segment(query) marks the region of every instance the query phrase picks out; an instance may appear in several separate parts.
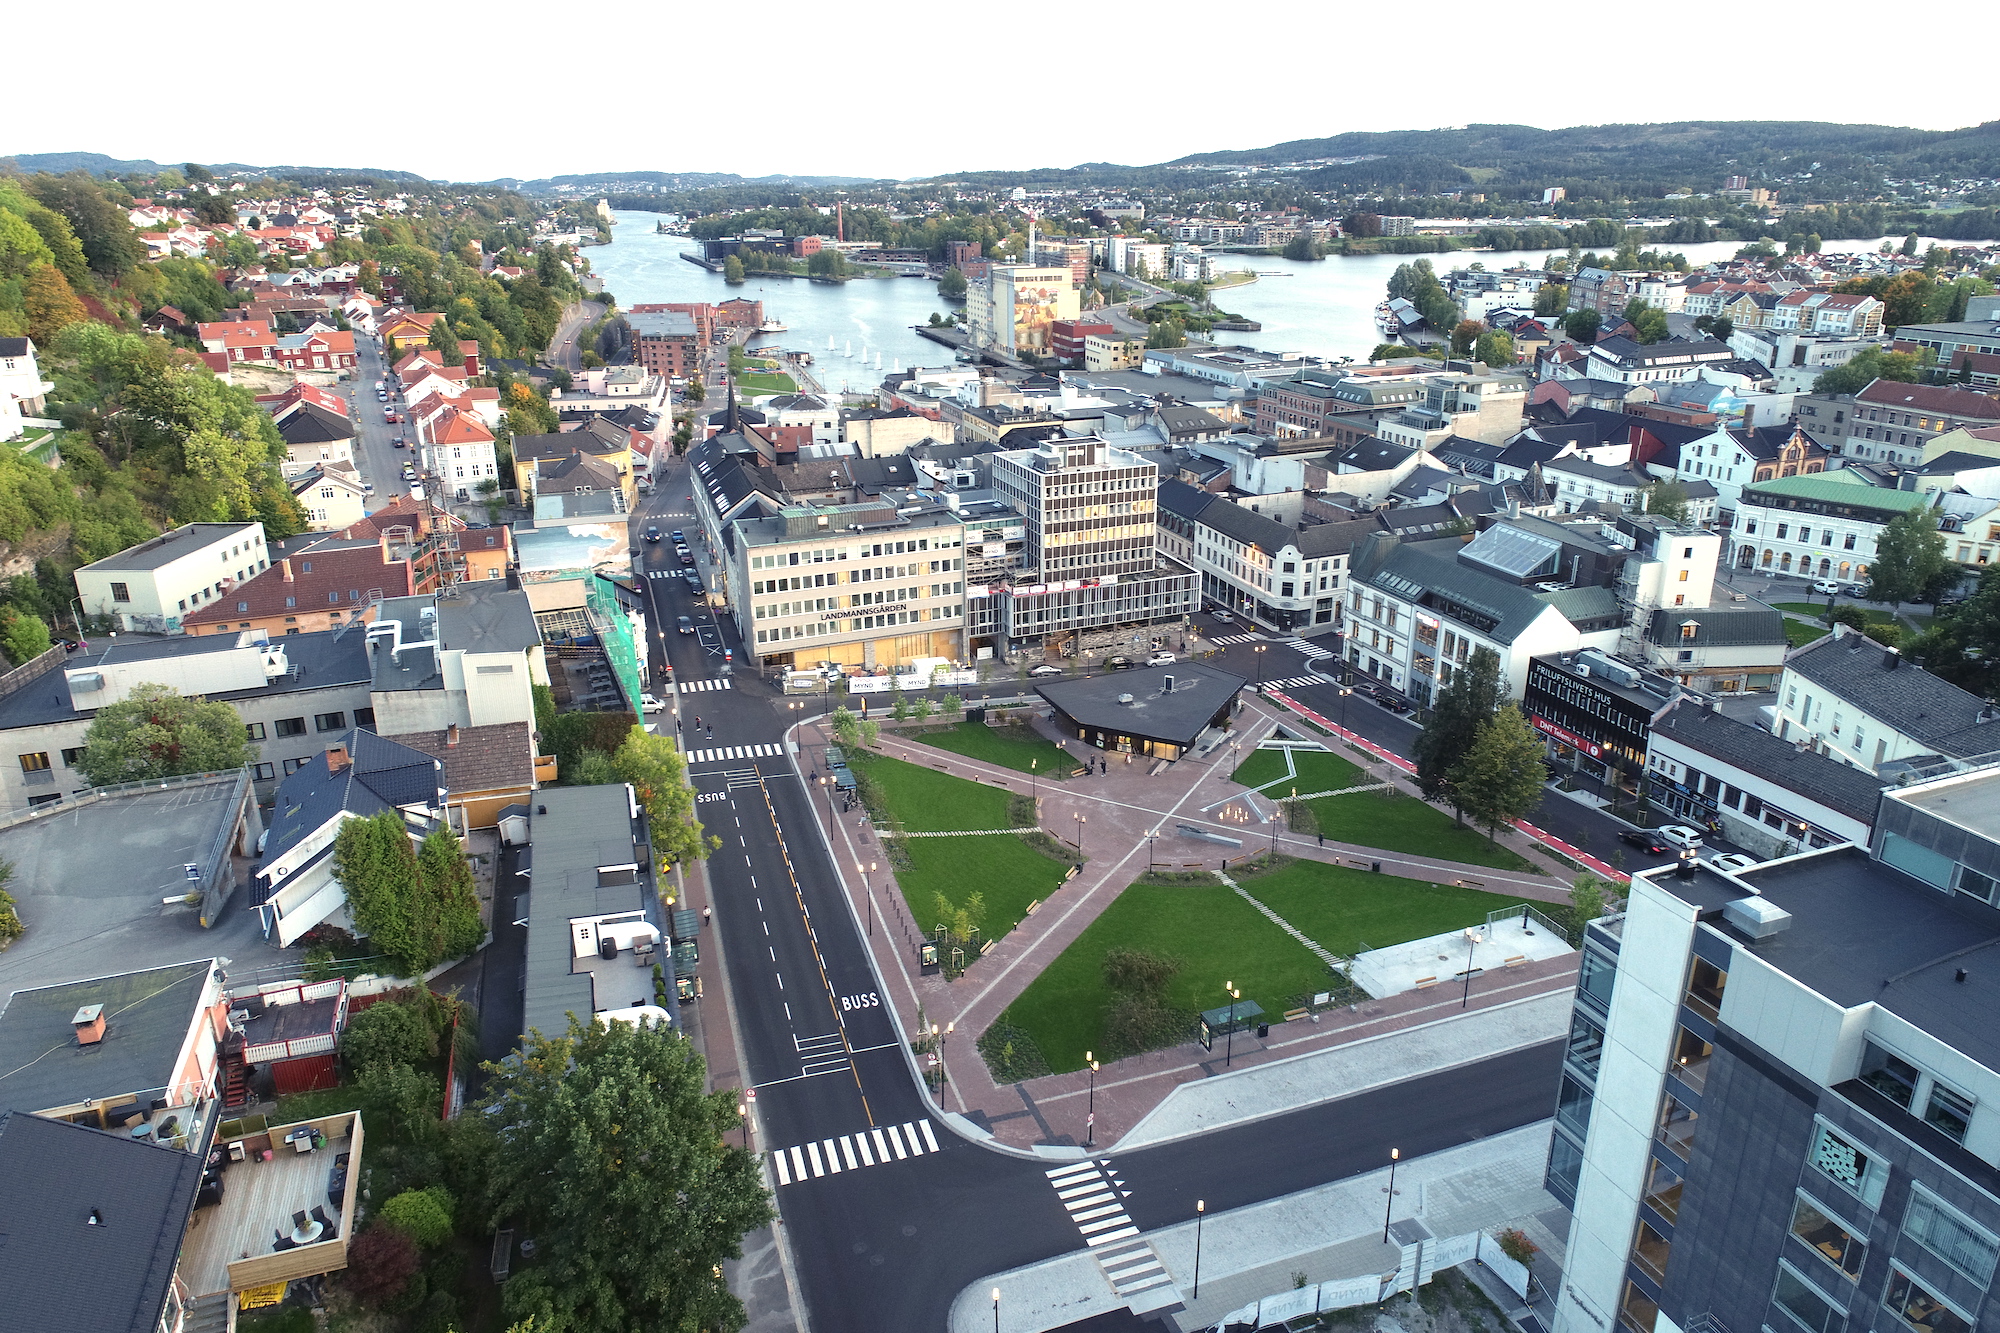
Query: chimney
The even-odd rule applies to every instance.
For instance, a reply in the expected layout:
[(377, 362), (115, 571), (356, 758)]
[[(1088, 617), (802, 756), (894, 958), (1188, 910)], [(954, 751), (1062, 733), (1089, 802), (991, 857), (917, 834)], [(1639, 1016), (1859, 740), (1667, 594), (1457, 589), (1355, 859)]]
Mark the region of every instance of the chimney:
[(325, 756), (329, 774), (337, 774), (349, 766), (350, 760), (347, 748), (343, 745), (334, 745), (327, 748)]
[(287, 583), (291, 583), (295, 581), (290, 559), (288, 557), (281, 559), (280, 564), (282, 571), (283, 581)]
[(459, 727), (457, 723), (447, 725), (445, 743), (448, 748), (456, 748), (459, 743)]
[(1900, 651), (1892, 646), (1884, 649), (1882, 665), (1885, 671), (1894, 671), (1900, 666)]
[(107, 1032), (103, 1004), (91, 1004), (79, 1008), (73, 1016), (72, 1021), (79, 1047), (89, 1047), (100, 1043)]

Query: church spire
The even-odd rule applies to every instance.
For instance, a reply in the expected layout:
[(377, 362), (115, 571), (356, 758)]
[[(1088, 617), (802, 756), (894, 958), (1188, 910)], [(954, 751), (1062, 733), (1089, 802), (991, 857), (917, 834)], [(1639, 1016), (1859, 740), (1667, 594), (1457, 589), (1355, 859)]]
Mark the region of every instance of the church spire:
[(742, 428), (739, 413), (734, 381), (732, 379), (728, 386), (726, 416), (724, 426), (725, 433), (740, 433)]

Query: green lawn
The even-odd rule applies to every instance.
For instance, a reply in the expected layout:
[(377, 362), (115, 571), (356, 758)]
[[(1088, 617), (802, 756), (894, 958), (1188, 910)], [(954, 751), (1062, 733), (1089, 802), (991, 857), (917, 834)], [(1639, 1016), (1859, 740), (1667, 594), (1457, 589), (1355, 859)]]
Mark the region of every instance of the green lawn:
[(1832, 631), (1827, 627), (1788, 619), (1782, 624), (1790, 646), (1797, 647), (1826, 636)]
[(361, 1109), (364, 1101), (360, 1090), (353, 1085), (343, 1084), (334, 1088), (296, 1094), (279, 1099), (276, 1111), (268, 1118), (272, 1125), (290, 1124), (323, 1117), (343, 1112)]
[(1351, 956), (1362, 943), (1379, 948), (1476, 924), (1490, 911), (1521, 901), (1517, 897), (1455, 886), (1435, 884), (1301, 859), (1244, 884), (1247, 890), (1321, 946), (1343, 956)]
[(1001, 1019), (1031, 1034), (1055, 1073), (1083, 1068), (1085, 1050), (1103, 1051), (1104, 1018), (1113, 998), (1103, 979), (1103, 958), (1113, 948), (1135, 949), (1180, 959), (1183, 967), (1168, 989), (1168, 1004), (1193, 1012), (1226, 1004), (1224, 982), (1234, 982), (1245, 1000), (1254, 1000), (1275, 1020), (1291, 1007), (1296, 997), (1322, 987), (1328, 972), (1319, 959), (1228, 888), (1218, 884), (1197, 886), (1130, 886), (1008, 1007)]
[[(1286, 796), (1293, 785), (1303, 792), (1331, 791), (1362, 784), (1366, 780), (1357, 766), (1343, 758), (1329, 752), (1292, 751), (1297, 775), (1295, 782), (1280, 788), (1272, 788), (1266, 794), (1275, 797)], [(1232, 774), (1232, 780), (1248, 787), (1258, 787), (1283, 777), (1286, 772), (1284, 752), (1274, 749), (1260, 749), (1252, 753)]]
[(741, 394), (785, 394), (797, 392), (797, 383), (786, 373), (744, 373), (736, 377), (736, 387)]
[[(997, 834), (983, 837), (910, 839), (903, 844), (911, 865), (896, 875), (915, 922), (925, 930), (937, 924), (936, 896), (941, 893), (955, 905), (962, 905), (973, 892), (982, 893), (985, 905), (982, 935), (998, 939), (1019, 923), (1031, 901), (1048, 898), (1062, 883), (1067, 866), (1027, 846), (1018, 834)], [(946, 775), (925, 767), (880, 755), (853, 755), (852, 760), (880, 789), (891, 810), (908, 831), (1000, 829), (1009, 827), (1009, 791)]]
[[(1815, 620), (1821, 619), (1826, 608), (1824, 603), (1776, 602), (1771, 604), (1775, 609), (1809, 617)], [(1890, 612), (1868, 607), (1854, 607), (1861, 612), (1870, 626), (1893, 623), (1895, 618)]]
[[(1026, 728), (991, 728), (982, 723), (962, 722), (947, 729), (902, 733), (906, 738), (970, 758), (1027, 773), (1033, 772), (1044, 778), (1063, 778), (1076, 766), (1075, 758)], [(1031, 761), (1038, 761), (1038, 767), (1031, 769)]]

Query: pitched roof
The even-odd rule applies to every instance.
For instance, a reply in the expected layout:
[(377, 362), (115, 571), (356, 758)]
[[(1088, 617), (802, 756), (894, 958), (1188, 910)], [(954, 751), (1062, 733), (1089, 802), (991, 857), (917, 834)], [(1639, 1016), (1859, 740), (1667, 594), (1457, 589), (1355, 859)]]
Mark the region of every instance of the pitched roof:
[[(1660, 646), (1703, 647), (1781, 647), (1787, 643), (1782, 613), (1759, 603), (1744, 609), (1706, 608), (1661, 608), (1654, 611), (1647, 629), (1647, 640)], [(1695, 624), (1695, 635), (1684, 638), (1684, 630), (1689, 621)]]
[(344, 550), (311, 548), (278, 561), (183, 619), (184, 624), (202, 625), (244, 618), (277, 616), (295, 612), (358, 611), (368, 604), (372, 592), (393, 596), (407, 595), (412, 588), (411, 567), (407, 560), (389, 560), (386, 546), (373, 544)]
[(1743, 497), (1754, 504), (1763, 496), (1792, 497), (1865, 508), (1891, 514), (1929, 507), (1936, 497), (1925, 493), (1885, 489), (1853, 481), (1838, 480), (1840, 473), (1814, 473), (1754, 483), (1743, 490)]
[(1436, 541), (1401, 541), (1385, 532), (1357, 546), (1350, 560), (1351, 582), (1381, 589), (1402, 600), (1432, 606), (1435, 600), (1447, 600), (1491, 620), (1492, 628), (1481, 627), (1482, 633), (1500, 643), (1509, 644), (1551, 609), (1525, 589), (1461, 563), (1455, 558), (1462, 545), (1455, 539)]
[(1987, 421), (2000, 420), (2000, 399), (1963, 388), (1913, 384), (1877, 379), (1856, 395), (1856, 401), (1924, 412), (1935, 412), (1958, 417)]
[(600, 457), (617, 454), (630, 448), (626, 440), (608, 441), (587, 430), (552, 434), (514, 436), (512, 442), (513, 455), (517, 463), (564, 458), (577, 451)]
[(446, 788), (455, 795), (527, 785), (534, 780), (530, 725), (526, 721), (457, 728), (456, 744), (447, 730), (399, 733), (397, 742), (442, 761)]
[(306, 445), (354, 440), (356, 432), (353, 424), (343, 415), (329, 411), (313, 402), (302, 401), (277, 422), (280, 435), (288, 445)]
[(1837, 626), (1835, 633), (1795, 650), (1786, 660), (1786, 671), (1822, 687), (1875, 720), (1947, 756), (1962, 757), (1989, 753), (2000, 749), (2000, 713), (1982, 722), (1982, 715), (1993, 711), (1985, 700), (1925, 671), (1922, 667), (1845, 626)]
[(17, 1112), (0, 1115), (0, 1238), (0, 1328), (91, 1331), (95, 1333), (154, 1333), (161, 1323), (204, 1166), (200, 1156), (82, 1125)]
[(1683, 696), (1655, 721), (1652, 728), (1687, 746), (1775, 784), (1786, 790), (1872, 825), (1884, 783), (1865, 769), (1854, 767), (1779, 739), (1764, 729), (1727, 716)]
[(495, 437), (475, 413), (448, 406), (431, 428), (432, 442), (438, 445), (492, 443)]
[(348, 761), (337, 770), (329, 770), (328, 750), (284, 778), (276, 794), (269, 833), (260, 862), (271, 865), (293, 847), (343, 813), (366, 817), (387, 809), (406, 806), (438, 807), (444, 782), (437, 761), (425, 752), (357, 727), (339, 739), (347, 749)]

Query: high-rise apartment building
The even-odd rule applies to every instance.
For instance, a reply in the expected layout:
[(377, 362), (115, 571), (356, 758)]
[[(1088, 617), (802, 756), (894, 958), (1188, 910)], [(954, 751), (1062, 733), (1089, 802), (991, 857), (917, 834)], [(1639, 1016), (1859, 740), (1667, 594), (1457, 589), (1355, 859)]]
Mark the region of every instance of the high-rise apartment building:
[(1842, 844), (1729, 874), (1692, 859), (1637, 876), (1625, 913), (1588, 927), (1558, 1103), (1546, 1185), (1574, 1211), (1555, 1333), (1966, 1333), (2000, 1319), (2000, 1303), (1987, 1306), (2000, 1256), (2000, 922), (2000, 770), (1985, 769), (1884, 792), (1868, 849)]
[(970, 282), (966, 302), (968, 333), (972, 347), (1014, 357), (1026, 352), (1039, 356), (1052, 355), (1050, 326), (1057, 320), (1074, 320), (1079, 312), (1079, 298), (1071, 268), (992, 264), (985, 277)]

